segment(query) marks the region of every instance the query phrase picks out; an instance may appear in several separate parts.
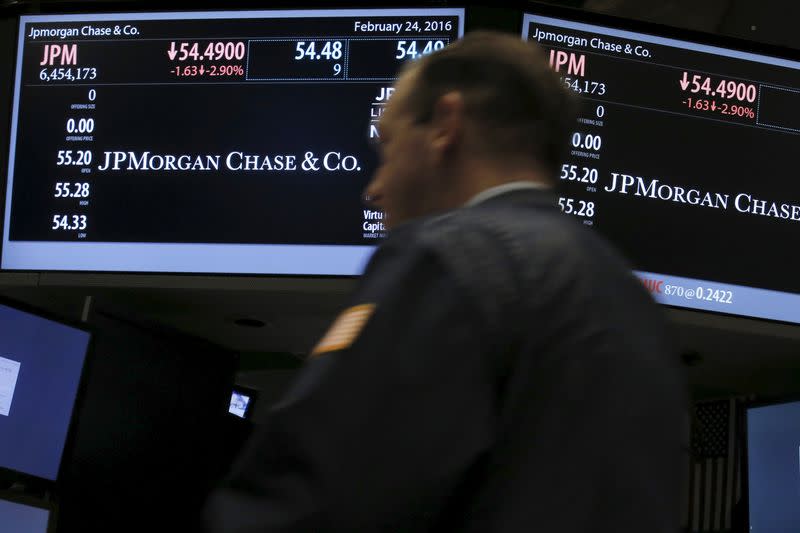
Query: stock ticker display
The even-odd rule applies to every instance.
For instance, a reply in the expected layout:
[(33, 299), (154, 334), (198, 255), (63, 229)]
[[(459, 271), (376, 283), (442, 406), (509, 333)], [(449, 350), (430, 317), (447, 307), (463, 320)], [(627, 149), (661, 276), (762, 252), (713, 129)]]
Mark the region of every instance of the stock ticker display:
[[(362, 9), (22, 16), (20, 21), (1, 265), (7, 270), (327, 275), (357, 275), (384, 234), (382, 214), (363, 204), (361, 194), (378, 161), (370, 142), (401, 65), (439, 49), (463, 35), (464, 9)], [(562, 211), (610, 238), (632, 261), (636, 273), (658, 301), (669, 305), (800, 323), (800, 265), (793, 245), (800, 219), (800, 186), (794, 159), (800, 145), (800, 62), (661, 35), (526, 13), (522, 37), (543, 46), (553, 68), (584, 103), (569, 140), (569, 155), (560, 170)]]
[(524, 18), (523, 37), (541, 45), (564, 84), (578, 94), (583, 107), (569, 142), (569, 154), (561, 169), (561, 211), (604, 234), (630, 258), (638, 276), (658, 301), (670, 305), (800, 323), (800, 262), (794, 244), (800, 234), (800, 186), (796, 159), (800, 145), (800, 62), (648, 34), (527, 13)]
[(149, 13), (96, 15), (22, 16), (20, 23), (2, 254), (2, 269), (32, 270), (357, 275), (383, 233), (382, 214), (363, 205), (362, 192), (378, 162), (370, 141), (401, 65), (446, 46), (463, 34), (463, 9), (366, 9), (235, 12)]

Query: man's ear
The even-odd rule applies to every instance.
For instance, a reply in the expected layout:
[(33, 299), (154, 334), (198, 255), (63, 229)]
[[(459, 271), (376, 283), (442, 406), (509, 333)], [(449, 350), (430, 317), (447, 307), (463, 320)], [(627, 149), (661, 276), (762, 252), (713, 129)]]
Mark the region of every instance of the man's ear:
[(434, 105), (431, 127), (432, 145), (437, 154), (443, 155), (451, 151), (461, 143), (464, 132), (464, 102), (462, 94), (456, 91), (451, 91), (441, 96)]

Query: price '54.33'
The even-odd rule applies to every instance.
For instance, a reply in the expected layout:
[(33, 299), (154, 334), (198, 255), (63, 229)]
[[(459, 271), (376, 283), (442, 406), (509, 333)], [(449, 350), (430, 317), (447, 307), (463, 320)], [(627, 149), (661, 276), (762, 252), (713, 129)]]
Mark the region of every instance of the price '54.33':
[(58, 214), (53, 216), (51, 229), (56, 231), (60, 230), (65, 231), (81, 231), (87, 229), (87, 215), (62, 215)]

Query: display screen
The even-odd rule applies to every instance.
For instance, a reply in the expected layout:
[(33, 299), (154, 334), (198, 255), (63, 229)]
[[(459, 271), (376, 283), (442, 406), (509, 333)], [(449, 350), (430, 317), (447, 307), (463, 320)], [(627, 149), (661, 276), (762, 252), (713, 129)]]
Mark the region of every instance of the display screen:
[(48, 509), (33, 506), (2, 499), (0, 499), (0, 524), (2, 524), (2, 530), (11, 533), (46, 533), (48, 530), (48, 525), (50, 513)]
[(781, 533), (791, 531), (800, 531), (800, 402), (783, 404), (749, 409), (747, 413), (747, 444), (750, 532), (755, 533)]
[(560, 171), (563, 195), (558, 199), (563, 211), (609, 238), (632, 262), (639, 276), (658, 301), (669, 305), (800, 323), (800, 278), (796, 274), (799, 264), (792, 244), (800, 234), (800, 183), (795, 178), (797, 149), (800, 144), (800, 62), (650, 34), (556, 18), (529, 14), (524, 16), (523, 37), (543, 47), (552, 67), (560, 74), (563, 83), (578, 94), (584, 107), (568, 141), (570, 152)]
[(229, 409), (229, 413), (242, 418), (248, 418), (251, 411), (251, 395), (238, 391), (232, 391), (231, 401)]
[(364, 205), (362, 192), (378, 162), (369, 139), (377, 137), (376, 125), (401, 65), (445, 46), (463, 34), (463, 9), (375, 9), (38, 16), (21, 16), (2, 251), (3, 269), (29, 270), (358, 275), (383, 233), (382, 214)]
[(78, 392), (90, 335), (84, 331), (0, 304), (0, 467), (44, 479), (56, 480)]

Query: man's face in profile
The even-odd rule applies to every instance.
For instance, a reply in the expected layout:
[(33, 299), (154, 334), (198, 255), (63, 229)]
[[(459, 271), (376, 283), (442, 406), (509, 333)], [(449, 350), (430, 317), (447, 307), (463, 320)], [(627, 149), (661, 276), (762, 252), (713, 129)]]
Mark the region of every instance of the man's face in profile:
[(413, 89), (416, 82), (416, 71), (411, 69), (401, 76), (396, 85), (396, 89), (379, 122), (380, 146), (380, 164), (364, 193), (371, 205), (384, 211), (386, 218), (384, 222), (390, 229), (415, 218), (428, 214), (429, 195), (433, 193), (429, 187), (433, 174), (430, 163), (427, 128), (415, 122), (413, 110), (409, 109), (408, 96)]

